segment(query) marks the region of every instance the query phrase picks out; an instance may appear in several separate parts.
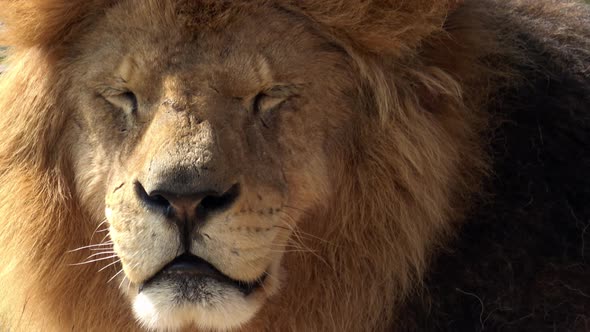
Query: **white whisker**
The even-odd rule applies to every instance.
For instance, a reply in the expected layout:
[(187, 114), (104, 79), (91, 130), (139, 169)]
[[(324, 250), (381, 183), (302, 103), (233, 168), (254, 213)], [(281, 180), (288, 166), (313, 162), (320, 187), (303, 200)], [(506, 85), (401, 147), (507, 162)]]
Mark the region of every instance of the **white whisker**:
[(109, 247), (103, 248), (105, 247), (101, 248), (91, 248), (90, 251), (103, 251), (108, 249), (112, 249), (112, 244), (108, 244)]
[(112, 245), (112, 241), (111, 243), (106, 243), (94, 244), (77, 248), (72, 250), (68, 251), (68, 253), (71, 253), (79, 251), (84, 249), (100, 247), (106, 246), (110, 246)]
[[(130, 283), (129, 279), (125, 276), (123, 276), (121, 283), (119, 285), (119, 289), (121, 289), (124, 282), (126, 280)], [(129, 290), (129, 285), (128, 288), (127, 293)]]
[[(105, 241), (110, 235), (110, 233), (108, 233), (102, 238), (101, 243)], [(111, 240), (107, 242), (112, 242), (112, 240)]]
[(116, 255), (111, 255), (113, 256), (104, 257), (88, 261), (81, 262), (81, 263), (70, 264), (70, 266), (75, 266), (87, 264), (100, 261), (109, 259), (114, 258), (119, 256)]
[(112, 277), (107, 281), (107, 285), (109, 283), (114, 279), (122, 272), (123, 272), (123, 269), (122, 269), (118, 272)]
[(120, 262), (122, 261), (119, 259), (115, 261), (111, 263), (110, 263), (104, 267), (98, 270), (98, 272), (100, 272), (106, 269), (111, 266)]
[(86, 258), (87, 259), (97, 256), (108, 254), (116, 254), (116, 252), (115, 252), (111, 250), (112, 251), (105, 251), (96, 253), (91, 255)]
[(91, 240), (90, 238), (91, 242), (94, 236), (96, 232), (97, 234), (98, 229), (108, 221), (106, 218), (96, 227), (91, 236)]

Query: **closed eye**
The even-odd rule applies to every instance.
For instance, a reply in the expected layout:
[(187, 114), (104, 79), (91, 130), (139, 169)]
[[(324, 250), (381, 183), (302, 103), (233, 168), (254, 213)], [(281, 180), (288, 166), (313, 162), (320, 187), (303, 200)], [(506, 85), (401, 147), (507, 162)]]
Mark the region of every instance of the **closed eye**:
[(138, 106), (138, 102), (137, 98), (133, 92), (129, 91), (124, 92), (115, 94), (108, 93), (110, 94), (103, 94), (102, 97), (112, 105), (122, 110), (129, 115), (134, 115), (137, 111)]
[(277, 85), (260, 93), (254, 98), (253, 103), (253, 108), (255, 112), (260, 113), (268, 112), (279, 108), (285, 102), (291, 97), (295, 95), (297, 90), (295, 86), (289, 85)]
[(286, 97), (276, 97), (270, 96), (264, 93), (260, 93), (255, 97), (254, 102), (254, 111), (257, 113), (262, 113), (271, 111), (276, 109), (280, 107), (287, 99)]

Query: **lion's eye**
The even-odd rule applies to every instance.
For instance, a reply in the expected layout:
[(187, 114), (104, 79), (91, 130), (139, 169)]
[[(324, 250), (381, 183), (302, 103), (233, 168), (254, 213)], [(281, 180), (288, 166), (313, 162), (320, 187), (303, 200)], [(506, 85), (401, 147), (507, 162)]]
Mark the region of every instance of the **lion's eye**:
[(285, 102), (291, 97), (295, 95), (296, 91), (295, 87), (290, 85), (277, 85), (258, 94), (254, 99), (253, 103), (254, 103), (253, 107), (255, 112), (262, 113), (268, 112), (277, 109)]
[(109, 95), (104, 95), (104, 97), (109, 103), (118, 108), (122, 110), (129, 115), (135, 114), (137, 111), (138, 103), (137, 98), (134, 93), (130, 92), (131, 91), (127, 91), (122, 93)]
[(271, 111), (278, 108), (282, 103), (286, 101), (286, 98), (282, 97), (275, 97), (268, 95), (265, 93), (260, 93), (255, 97), (254, 102), (254, 111), (258, 113), (263, 113)]

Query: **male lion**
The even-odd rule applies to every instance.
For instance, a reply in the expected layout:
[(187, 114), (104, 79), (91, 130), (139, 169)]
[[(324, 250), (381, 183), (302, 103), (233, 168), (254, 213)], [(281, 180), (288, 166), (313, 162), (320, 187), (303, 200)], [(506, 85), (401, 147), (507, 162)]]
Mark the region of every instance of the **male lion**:
[(254, 331), (367, 331), (590, 330), (590, 243), (590, 11), (583, 4), (565, 0), (409, 0), (13, 0), (2, 2), (0, 20), (10, 54), (7, 70), (0, 78), (0, 328), (21, 331), (120, 331), (143, 330)]

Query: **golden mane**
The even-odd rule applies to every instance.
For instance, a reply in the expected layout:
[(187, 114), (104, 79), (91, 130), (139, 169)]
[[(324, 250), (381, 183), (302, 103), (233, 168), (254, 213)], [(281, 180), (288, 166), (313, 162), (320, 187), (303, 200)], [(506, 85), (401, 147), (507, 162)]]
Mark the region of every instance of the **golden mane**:
[[(358, 331), (370, 326), (385, 329), (392, 319), (393, 309), (420, 280), (433, 248), (453, 231), (451, 220), (458, 220), (465, 207), (464, 198), (478, 189), (478, 181), (487, 166), (478, 138), (485, 125), (485, 117), (473, 110), (479, 100), (463, 98), (465, 77), (474, 78), (482, 71), (474, 62), (470, 64), (463, 48), (449, 41), (456, 37), (442, 29), (446, 18), (456, 1), (424, 0), (409, 1), (377, 0), (283, 1), (279, 5), (309, 17), (353, 57), (365, 94), (367, 109), (356, 136), (351, 137), (336, 150), (339, 168), (332, 171), (342, 180), (333, 188), (335, 197), (329, 209), (314, 212), (300, 226), (301, 230), (317, 239), (303, 240), (317, 255), (287, 255), (284, 265), (301, 267), (290, 271), (290, 278), (298, 281), (283, 288), (281, 303), (267, 305), (252, 323), (253, 327), (272, 326), (272, 330)], [(73, 190), (71, 164), (68, 153), (72, 144), (63, 128), (70, 109), (69, 102), (62, 92), (67, 90), (68, 78), (60, 76), (60, 67), (66, 61), (67, 42), (90, 27), (93, 19), (114, 1), (94, 1), (22, 0), (5, 4), (0, 20), (6, 23), (5, 39), (12, 46), (9, 69), (0, 79), (0, 208), (1, 281), (0, 299), (0, 325), (25, 330), (37, 328), (54, 329), (65, 324), (76, 330), (94, 329), (128, 330), (136, 327), (116, 285), (107, 284), (108, 274), (96, 274), (96, 266), (70, 267), (83, 258), (83, 252), (66, 253), (90, 243), (96, 224), (86, 222), (91, 216), (80, 208)], [(228, 2), (216, 6), (213, 1), (204, 1), (209, 7), (208, 15), (219, 18)], [(444, 41), (453, 46), (435, 53), (428, 47)], [(462, 57), (461, 67), (449, 60)]]

